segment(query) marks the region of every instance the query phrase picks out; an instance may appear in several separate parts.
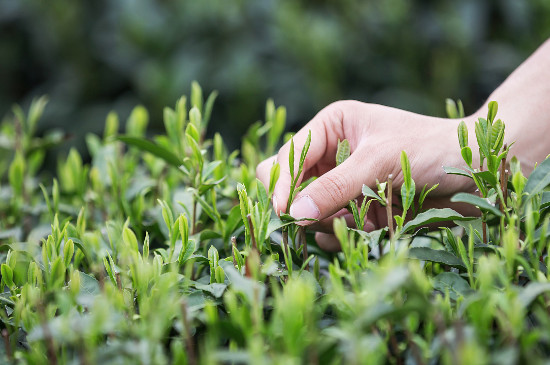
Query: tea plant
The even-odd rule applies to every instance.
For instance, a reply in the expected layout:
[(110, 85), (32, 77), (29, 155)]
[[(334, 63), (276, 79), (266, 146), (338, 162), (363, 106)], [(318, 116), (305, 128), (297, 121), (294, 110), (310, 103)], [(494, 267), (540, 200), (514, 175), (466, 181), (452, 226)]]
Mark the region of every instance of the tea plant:
[[(0, 126), (0, 189), (1, 333), (4, 343), (0, 351), (1, 362), (19, 364), (109, 363), (180, 364), (239, 363), (464, 364), (542, 362), (550, 353), (547, 328), (550, 324), (548, 259), (550, 161), (542, 161), (528, 178), (523, 175), (518, 160), (507, 157), (514, 149), (503, 145), (505, 124), (497, 118), (497, 103), (490, 103), (487, 118), (480, 118), (475, 128), (479, 159), (475, 163), (465, 123), (458, 124), (458, 135), (465, 168), (446, 167), (446, 172), (473, 178), (480, 195), (458, 193), (452, 200), (477, 205), (480, 217), (466, 217), (449, 208), (424, 210), (424, 199), (437, 186), (417, 188), (406, 153), (400, 156), (404, 184), (396, 190), (392, 176), (372, 187), (363, 186), (362, 197), (347, 204), (357, 227), (349, 228), (343, 219), (335, 219), (334, 230), (343, 251), (334, 255), (322, 252), (300, 223), (301, 217), (277, 216), (269, 204), (280, 172), (279, 164), (272, 165), (269, 187), (264, 186), (252, 173), (257, 162), (275, 152), (285, 129), (285, 109), (267, 101), (265, 123), (255, 123), (244, 138), (240, 151), (229, 151), (219, 133), (209, 140), (206, 133), (216, 93), (204, 99), (200, 85), (193, 83), (189, 100), (184, 96), (164, 111), (165, 135), (147, 135), (148, 112), (136, 106), (124, 124), (114, 112), (107, 116), (103, 136), (87, 136), (88, 163), (76, 148), (59, 158), (56, 171), (44, 171), (41, 165), (49, 147), (63, 143), (64, 135), (56, 131), (37, 138), (35, 131), (47, 99), (37, 99), (26, 114), (18, 107)], [(303, 146), (290, 145), (289, 166), (292, 178), (287, 209), (303, 184), (299, 185), (312, 134)], [(385, 206), (388, 227), (365, 233), (364, 220), (372, 204)], [(334, 163), (340, 164), (352, 153), (348, 141), (340, 141)], [(447, 102), (450, 117), (463, 117), (462, 103)], [(458, 226), (429, 232), (425, 225), (453, 221)]]

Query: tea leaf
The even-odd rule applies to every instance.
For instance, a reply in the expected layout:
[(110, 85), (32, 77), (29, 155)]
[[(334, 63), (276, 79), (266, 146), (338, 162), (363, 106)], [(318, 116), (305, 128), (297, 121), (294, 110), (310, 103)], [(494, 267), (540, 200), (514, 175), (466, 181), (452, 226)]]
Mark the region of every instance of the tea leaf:
[(444, 294), (448, 292), (452, 300), (456, 300), (467, 295), (473, 291), (466, 280), (464, 279), (456, 273), (452, 272), (443, 272), (434, 277), (434, 288)]
[(466, 146), (461, 149), (461, 154), (464, 160), (469, 167), (472, 168), (472, 160), (473, 162), (472, 156), (472, 152), (470, 147)]
[(458, 136), (459, 144), (461, 148), (468, 146), (468, 130), (466, 125), (464, 121), (461, 121), (458, 126)]
[(301, 155), (299, 163), (299, 171), (297, 175), (299, 176), (303, 170), (303, 166), (311, 143), (311, 130), (308, 131), (308, 137), (307, 135), (306, 141), (301, 152)]
[(443, 168), (445, 172), (445, 173), (455, 175), (464, 176), (470, 178), (471, 178), (471, 176), (467, 171), (457, 168), (449, 166), (444, 166)]
[(528, 199), (532, 198), (537, 194), (543, 191), (550, 183), (550, 159), (546, 158), (543, 162), (539, 164), (536, 168), (531, 174), (527, 180), (523, 192), (528, 194)]
[(495, 101), (491, 101), (488, 105), (488, 111), (487, 120), (492, 124), (497, 113), (498, 109), (498, 103)]
[(451, 202), (461, 202), (471, 204), (476, 206), (480, 209), (490, 212), (499, 217), (503, 215), (502, 214), (497, 207), (496, 207), (487, 200), (475, 195), (467, 193), (458, 193), (451, 198)]
[(212, 91), (206, 101), (204, 108), (203, 124), (203, 128), (207, 127), (210, 120), (213, 107), (215, 101), (218, 95), (218, 91)]
[(492, 151), (495, 153), (499, 151), (503, 144), (504, 139), (505, 127), (504, 123), (499, 119), (493, 124), (493, 126), (491, 132), (491, 139), (490, 143)]
[(489, 171), (481, 171), (479, 172), (474, 172), (473, 175), (484, 181), (488, 183), (494, 188), (495, 188), (498, 183), (497, 179), (493, 173)]
[(194, 81), (193, 81), (191, 85), (191, 105), (193, 108), (197, 108), (198, 111), (201, 111), (203, 106), (203, 94), (202, 89), (198, 82)]
[(371, 188), (366, 185), (363, 185), (362, 188), (362, 193), (364, 197), (368, 197), (373, 198), (380, 202), (380, 203), (384, 205), (385, 203), (378, 194), (375, 193)]
[(342, 141), (338, 140), (338, 146), (336, 156), (336, 166), (337, 166), (344, 162), (350, 155), (350, 147), (349, 143), (347, 139), (345, 139)]
[(134, 146), (140, 149), (140, 150), (148, 152), (163, 160), (167, 163), (173, 166), (178, 167), (182, 165), (182, 161), (174, 154), (170, 151), (161, 146), (143, 138), (124, 135), (122, 136), (117, 136), (116, 139), (127, 144)]
[(421, 226), (433, 223), (448, 221), (470, 219), (463, 216), (459, 213), (449, 208), (445, 208), (439, 209), (433, 208), (417, 215), (414, 219), (409, 221), (403, 228), (402, 231), (403, 233), (411, 231)]
[(466, 268), (462, 260), (450, 253), (446, 251), (441, 250), (437, 250), (425, 247), (414, 247), (409, 249), (409, 256), (410, 258), (428, 261), (439, 263), (447, 265), (464, 269)]
[(280, 174), (280, 164), (276, 162), (275, 162), (272, 167), (270, 173), (269, 192), (270, 196), (273, 194), (275, 186), (279, 178)]

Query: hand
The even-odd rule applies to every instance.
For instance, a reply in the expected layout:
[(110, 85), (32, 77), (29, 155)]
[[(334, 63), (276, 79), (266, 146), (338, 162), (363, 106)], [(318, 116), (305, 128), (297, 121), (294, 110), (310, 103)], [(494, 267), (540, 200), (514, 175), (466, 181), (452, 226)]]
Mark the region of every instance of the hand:
[[(400, 161), (400, 152), (405, 149), (410, 161), (412, 176), (419, 191), (426, 183), (429, 187), (439, 183), (439, 187), (429, 195), (425, 203), (426, 207), (450, 206), (449, 199), (457, 191), (474, 191), (474, 183), (468, 178), (445, 174), (443, 166), (464, 167), (457, 138), (457, 127), (460, 120), (450, 120), (424, 116), (392, 108), (353, 101), (340, 101), (330, 105), (320, 112), (294, 136), (296, 164), (309, 132), (311, 131), (311, 145), (305, 161), (304, 168), (300, 181), (315, 175), (319, 177), (296, 195), (288, 213), (296, 218), (316, 218), (319, 222), (304, 221), (300, 223), (319, 231), (316, 235), (316, 239), (321, 248), (329, 250), (339, 249), (339, 245), (331, 232), (333, 218), (343, 215), (348, 223), (353, 225), (353, 218), (344, 208), (350, 200), (360, 197), (363, 183), (375, 190), (377, 178), (380, 182), (386, 181), (389, 174), (393, 175), (394, 191), (400, 191), (402, 180)], [(291, 179), (288, 165), (290, 144), (286, 142), (277, 155), (262, 162), (257, 168), (257, 176), (264, 184), (268, 185), (271, 166), (276, 161), (280, 164), (281, 174), (274, 191), (273, 202), (276, 213), (286, 212)], [(387, 225), (385, 209), (373, 204), (368, 212), (365, 230), (370, 231)], [(349, 140), (351, 156), (340, 165), (334, 166), (338, 140)], [(472, 127), (470, 127), (470, 141), (475, 141)]]

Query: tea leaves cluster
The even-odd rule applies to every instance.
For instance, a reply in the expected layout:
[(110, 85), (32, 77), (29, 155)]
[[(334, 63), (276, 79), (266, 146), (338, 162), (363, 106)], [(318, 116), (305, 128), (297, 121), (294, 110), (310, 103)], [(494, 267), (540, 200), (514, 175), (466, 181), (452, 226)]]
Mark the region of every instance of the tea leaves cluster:
[[(423, 209), (424, 200), (437, 186), (416, 187), (405, 151), (401, 156), (404, 184), (395, 190), (392, 176), (372, 189), (364, 185), (361, 198), (348, 204), (358, 227), (349, 229), (343, 219), (335, 221), (334, 229), (343, 251), (334, 255), (321, 251), (295, 217), (274, 215), (270, 202), (281, 167), (273, 164), (269, 186), (264, 186), (253, 174), (258, 162), (274, 153), (282, 140), (290, 142), (291, 200), (302, 187), (299, 180), (312, 136), (304, 146), (295, 146), (291, 135), (284, 135), (286, 110), (267, 101), (265, 121), (254, 124), (244, 137), (240, 151), (229, 151), (219, 133), (208, 139), (206, 132), (216, 96), (215, 92), (204, 98), (200, 85), (193, 83), (189, 99), (183, 97), (164, 111), (165, 135), (147, 136), (148, 112), (138, 105), (123, 124), (116, 113), (107, 115), (103, 136), (87, 135), (86, 142), (92, 160), (86, 163), (76, 149), (59, 158), (55, 173), (40, 170), (48, 149), (65, 141), (62, 133), (34, 134), (47, 100), (37, 99), (26, 113), (16, 106), (0, 127), (0, 187), (1, 335), (0, 358), (5, 363), (204, 364), (224, 363), (245, 364), (428, 364), (541, 363), (550, 353), (548, 225), (550, 161), (543, 161), (528, 178), (524, 176), (511, 146), (503, 146), (505, 123), (497, 118), (498, 104), (490, 103), (487, 117), (475, 123), (476, 145), (469, 145), (467, 125), (460, 122), (457, 133), (465, 166), (446, 167), (447, 172), (472, 178), (480, 195), (458, 193), (452, 200), (477, 206), (480, 214), (469, 218), (451, 209)], [(386, 208), (389, 226), (370, 232), (363, 231), (363, 221), (373, 203)], [(341, 142), (334, 162), (339, 164), (352, 153), (346, 140)], [(463, 117), (462, 105), (448, 102), (449, 116)], [(427, 225), (444, 227), (428, 232)]]

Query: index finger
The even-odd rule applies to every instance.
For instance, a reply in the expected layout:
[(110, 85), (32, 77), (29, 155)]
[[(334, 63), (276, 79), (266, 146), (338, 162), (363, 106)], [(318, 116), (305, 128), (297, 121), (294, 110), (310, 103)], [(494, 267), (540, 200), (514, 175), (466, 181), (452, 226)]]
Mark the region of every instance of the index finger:
[[(342, 125), (343, 117), (343, 113), (338, 105), (332, 104), (321, 111), (293, 137), (294, 147), (294, 162), (293, 166), (294, 174), (298, 173), (300, 156), (305, 145), (310, 131), (311, 131), (311, 143), (303, 165), (303, 170), (297, 180), (296, 187), (302, 182), (304, 174), (323, 158), (332, 152), (334, 156), (336, 143), (337, 139), (344, 139)], [(277, 161), (280, 166), (280, 176), (274, 190), (273, 202), (277, 215), (281, 212), (287, 212), (287, 206), (292, 182), (292, 178), (290, 168), (290, 154), (291, 140), (284, 144), (277, 155)]]

